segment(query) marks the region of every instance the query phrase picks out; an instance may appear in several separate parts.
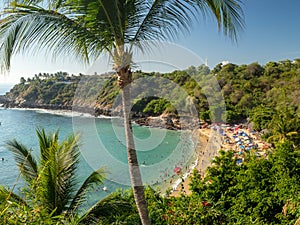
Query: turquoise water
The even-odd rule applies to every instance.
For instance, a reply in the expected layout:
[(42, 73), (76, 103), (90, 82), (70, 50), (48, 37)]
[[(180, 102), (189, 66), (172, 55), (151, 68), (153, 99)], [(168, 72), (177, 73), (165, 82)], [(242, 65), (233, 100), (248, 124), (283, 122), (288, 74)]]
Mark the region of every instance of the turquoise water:
[[(0, 161), (0, 184), (13, 187), (17, 179), (19, 174), (12, 155), (5, 147), (5, 142), (14, 138), (33, 149), (33, 153), (38, 157), (38, 145), (35, 133), (35, 128), (44, 128), (48, 131), (60, 130), (60, 139), (65, 138), (69, 133), (74, 132), (81, 134), (81, 139), (80, 150), (82, 154), (78, 173), (81, 181), (85, 178), (95, 169), (104, 166), (108, 172), (106, 181), (103, 185), (95, 190), (97, 198), (101, 198), (118, 188), (127, 188), (130, 184), (127, 162), (127, 156), (125, 144), (125, 137), (121, 119), (115, 118), (94, 118), (84, 115), (75, 115), (71, 116), (70, 112), (59, 112), (59, 114), (54, 114), (44, 110), (28, 110), (0, 109), (0, 158), (4, 158), (4, 161)], [(185, 168), (191, 157), (194, 150), (191, 140), (191, 135), (187, 132), (172, 131), (163, 129), (143, 127), (135, 125), (133, 126), (137, 152), (144, 183), (151, 185), (160, 184), (174, 175), (174, 166), (180, 166)], [(22, 186), (22, 180), (18, 180), (16, 189)], [(105, 193), (102, 189), (104, 186), (108, 188)]]

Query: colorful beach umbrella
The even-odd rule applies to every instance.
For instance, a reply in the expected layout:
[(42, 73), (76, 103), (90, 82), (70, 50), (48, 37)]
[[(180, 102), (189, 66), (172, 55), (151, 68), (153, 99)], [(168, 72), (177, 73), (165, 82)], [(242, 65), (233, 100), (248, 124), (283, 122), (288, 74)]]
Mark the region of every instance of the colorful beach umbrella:
[(174, 172), (177, 174), (180, 174), (181, 170), (181, 167), (177, 166), (174, 168)]

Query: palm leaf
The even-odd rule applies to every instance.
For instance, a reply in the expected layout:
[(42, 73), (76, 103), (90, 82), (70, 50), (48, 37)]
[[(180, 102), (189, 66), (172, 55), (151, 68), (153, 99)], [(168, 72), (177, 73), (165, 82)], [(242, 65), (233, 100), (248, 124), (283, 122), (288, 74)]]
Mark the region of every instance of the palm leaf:
[(136, 24), (132, 25), (137, 29), (134, 35), (130, 41), (133, 43), (136, 43), (145, 40), (164, 40), (170, 38), (176, 37), (177, 31), (182, 30), (187, 31), (189, 26), (192, 22), (191, 17), (189, 14), (191, 11), (187, 4), (182, 3), (178, 1), (166, 1), (158, 0), (151, 3), (144, 1), (137, 1), (137, 5), (139, 6), (139, 12), (134, 16), (136, 17), (143, 18), (140, 25)]
[[(207, 0), (205, 1), (214, 15), (217, 20), (219, 28), (219, 29), (223, 29), (223, 33), (236, 40), (238, 32), (239, 31), (243, 29), (244, 25), (244, 17), (243, 12), (240, 5), (241, 5), (242, 1), (238, 0)], [(200, 2), (199, 0), (196, 2)]]
[[(177, 38), (179, 34), (189, 32), (194, 20), (198, 20), (198, 15), (202, 14), (204, 17), (208, 14), (213, 14), (217, 21), (219, 29), (223, 29), (224, 34), (229, 36), (236, 41), (238, 31), (244, 28), (243, 16), (243, 12), (239, 4), (242, 1), (236, 0), (188, 0), (190, 1), (163, 0), (145, 1), (141, 0), (135, 2), (139, 9), (137, 13), (135, 11), (135, 17), (141, 18), (138, 23), (132, 26), (136, 28), (134, 34), (129, 41), (134, 45), (140, 45), (140, 42), (146, 40), (167, 40)], [(132, 34), (133, 27), (129, 30)], [(137, 22), (138, 19), (134, 18)]]
[(47, 149), (47, 155), (45, 152), (44, 155), (43, 164), (41, 164), (40, 169), (40, 171), (38, 179), (38, 184), (37, 197), (40, 197), (45, 207), (45, 208), (49, 210), (49, 212), (53, 210), (54, 209), (58, 208), (57, 206), (58, 202), (56, 197), (57, 195), (56, 175), (56, 167), (54, 159), (53, 161), (53, 157), (54, 153), (57, 148), (57, 146), (52, 146), (48, 148)]
[(8, 202), (12, 202), (20, 204), (22, 204), (26, 205), (26, 202), (19, 196), (8, 189), (2, 186), (0, 186), (0, 199), (1, 203)]
[(37, 134), (40, 151), (41, 162), (41, 166), (42, 166), (50, 160), (49, 157), (51, 157), (51, 151), (49, 150), (56, 151), (54, 150), (53, 150), (53, 146), (57, 146), (58, 144), (58, 135), (59, 131), (58, 129), (55, 133), (47, 135), (44, 129), (36, 129), (36, 134)]
[(40, 0), (23, 0), (16, 3), (5, 11), (4, 17), (0, 22), (0, 53), (2, 57), (1, 70), (9, 70), (11, 56), (15, 53), (24, 52), (39, 53), (42, 49), (46, 50), (47, 54), (51, 53), (54, 58), (64, 55), (83, 62), (88, 62), (97, 58), (104, 50), (112, 55), (113, 49), (122, 46), (127, 43), (141, 47), (147, 46), (140, 41), (151, 40), (168, 40), (176, 38), (181, 34), (190, 31), (193, 21), (198, 18), (199, 14), (205, 15), (212, 14), (218, 22), (219, 29), (223, 29), (224, 34), (236, 39), (238, 31), (243, 28), (243, 14), (240, 4), (241, 0), (189, 0), (185, 1), (169, 0), (154, 0), (150, 1), (138, 0), (133, 1), (119, 0), (89, 0), (65, 1), (67, 0), (45, 2)]
[(7, 147), (14, 155), (15, 160), (20, 171), (22, 175), (27, 182), (30, 182), (38, 177), (38, 168), (37, 163), (33, 156), (31, 154), (31, 149), (27, 149), (27, 147), (15, 140), (13, 140), (7, 142)]
[(76, 178), (76, 173), (79, 161), (79, 155), (80, 153), (78, 147), (78, 140), (79, 136), (70, 135), (60, 146), (56, 160), (57, 170), (57, 175), (56, 179), (57, 185), (57, 194), (59, 201), (63, 203), (63, 210), (67, 210), (68, 206), (72, 200), (75, 192), (76, 192), (77, 181)]
[(88, 62), (91, 58), (96, 59), (107, 45), (104, 39), (95, 34), (90, 30), (85, 27), (79, 19), (69, 18), (67, 15), (61, 14), (57, 11), (44, 9), (38, 6), (32, 5), (29, 6), (20, 4), (16, 4), (16, 9), (6, 11), (7, 16), (0, 21), (0, 37), (1, 35), (0, 53), (3, 57), (2, 69), (7, 70), (10, 66), (10, 61), (12, 54), (22, 52), (30, 52), (34, 54), (38, 53), (45, 48), (47, 54), (51, 53), (54, 58), (64, 55), (75, 58), (84, 62)]
[(68, 212), (70, 213), (76, 210), (86, 199), (86, 194), (89, 189), (96, 185), (102, 184), (104, 180), (105, 176), (105, 172), (106, 173), (104, 168), (101, 168), (96, 171), (95, 171), (86, 179), (78, 190), (73, 199), (69, 207)]
[(114, 193), (101, 200), (91, 207), (83, 216), (84, 220), (82, 221), (86, 222), (94, 218), (105, 217), (114, 215), (121, 215), (125, 213), (123, 212), (127, 212), (132, 210), (132, 205), (128, 202), (124, 200), (121, 199), (121, 196), (116, 196), (116, 193)]
[(50, 211), (56, 209), (55, 214), (59, 214), (66, 210), (72, 199), (77, 183), (75, 178), (75, 174), (79, 160), (78, 140), (78, 136), (71, 135), (63, 142), (59, 144), (57, 138), (58, 133), (57, 132), (47, 137), (50, 144), (50, 146), (43, 151), (44, 161), (40, 176), (42, 187), (40, 190), (43, 197), (43, 200), (47, 206)]

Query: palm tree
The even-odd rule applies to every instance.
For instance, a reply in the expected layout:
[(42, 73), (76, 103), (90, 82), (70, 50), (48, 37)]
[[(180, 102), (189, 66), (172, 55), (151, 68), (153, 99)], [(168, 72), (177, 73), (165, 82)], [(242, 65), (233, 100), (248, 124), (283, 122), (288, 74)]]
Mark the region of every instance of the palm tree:
[[(80, 212), (80, 207), (86, 199), (87, 191), (94, 186), (102, 183), (105, 177), (105, 173), (103, 167), (96, 171), (92, 172), (78, 189), (79, 183), (76, 176), (76, 171), (78, 166), (80, 153), (78, 146), (78, 136), (71, 135), (59, 144), (58, 137), (58, 131), (52, 134), (47, 135), (43, 129), (37, 130), (40, 152), (39, 164), (29, 149), (18, 141), (14, 140), (8, 142), (8, 148), (14, 155), (15, 160), (28, 190), (31, 196), (25, 195), (28, 199), (21, 197), (9, 190), (3, 187), (0, 188), (0, 196), (4, 199), (22, 204), (30, 207), (35, 202), (39, 202), (46, 211), (54, 216), (63, 214), (70, 218), (74, 216), (78, 216), (79, 212), (83, 214), (82, 219), (89, 220), (92, 215), (92, 209), (97, 208), (94, 206), (86, 213)], [(96, 204), (98, 208), (103, 207), (104, 200)]]
[(298, 139), (299, 142), (300, 133), (299, 135), (299, 131), (300, 128), (299, 123), (299, 118), (295, 112), (291, 109), (284, 107), (279, 110), (275, 111), (275, 113), (272, 119), (269, 123), (268, 126), (271, 135), (268, 137), (267, 142), (275, 143), (278, 142), (284, 143), (287, 140), (295, 141), (296, 144)]
[(243, 28), (243, 13), (240, 5), (242, 0), (121, 0), (54, 0), (50, 1), (42, 0), (10, 0), (11, 4), (5, 11), (0, 24), (0, 54), (2, 58), (2, 69), (9, 69), (11, 56), (15, 53), (33, 50), (38, 53), (41, 48), (51, 53), (56, 58), (62, 54), (86, 62), (94, 60), (105, 51), (110, 55), (114, 63), (113, 67), (118, 77), (118, 84), (121, 88), (124, 121), (130, 176), (135, 199), (140, 216), (142, 224), (150, 224), (147, 206), (144, 195), (144, 191), (134, 144), (130, 115), (130, 84), (132, 80), (132, 69), (131, 71), (133, 46), (145, 51), (150, 46), (144, 41), (151, 40), (157, 41), (164, 40), (171, 40), (181, 34), (189, 31), (194, 20), (201, 14), (205, 15), (210, 14), (217, 20), (218, 26), (227, 35), (236, 40), (238, 31)]

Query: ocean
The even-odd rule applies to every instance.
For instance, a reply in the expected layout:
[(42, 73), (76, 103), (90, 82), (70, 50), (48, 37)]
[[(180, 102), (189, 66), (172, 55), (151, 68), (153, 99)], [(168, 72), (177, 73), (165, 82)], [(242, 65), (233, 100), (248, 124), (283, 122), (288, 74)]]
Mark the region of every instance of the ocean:
[[(106, 180), (102, 186), (95, 189), (94, 193), (89, 197), (90, 201), (94, 201), (105, 196), (119, 188), (128, 188), (130, 184), (125, 143), (125, 136), (121, 118), (95, 118), (88, 115), (63, 111), (32, 110), (20, 109), (8, 109), (0, 108), (0, 158), (4, 158), (0, 163), (0, 185), (4, 185), (17, 191), (22, 187), (23, 182), (19, 175), (12, 153), (7, 150), (6, 145), (6, 141), (16, 139), (32, 149), (35, 156), (39, 155), (37, 138), (35, 132), (36, 128), (43, 128), (47, 131), (53, 132), (59, 129), (60, 139), (67, 137), (71, 133), (77, 133), (81, 134), (80, 145), (81, 158), (78, 171), (79, 179), (81, 182), (94, 170), (102, 166), (106, 168), (107, 174)], [(138, 157), (144, 183), (153, 186), (157, 186), (166, 185), (171, 178), (176, 178), (174, 168), (180, 166), (183, 170), (187, 169), (189, 163), (193, 160), (195, 143), (192, 142), (191, 132), (185, 131), (174, 131), (158, 128), (154, 128), (144, 127), (134, 124), (133, 127)], [(103, 191), (104, 186), (108, 191)]]

